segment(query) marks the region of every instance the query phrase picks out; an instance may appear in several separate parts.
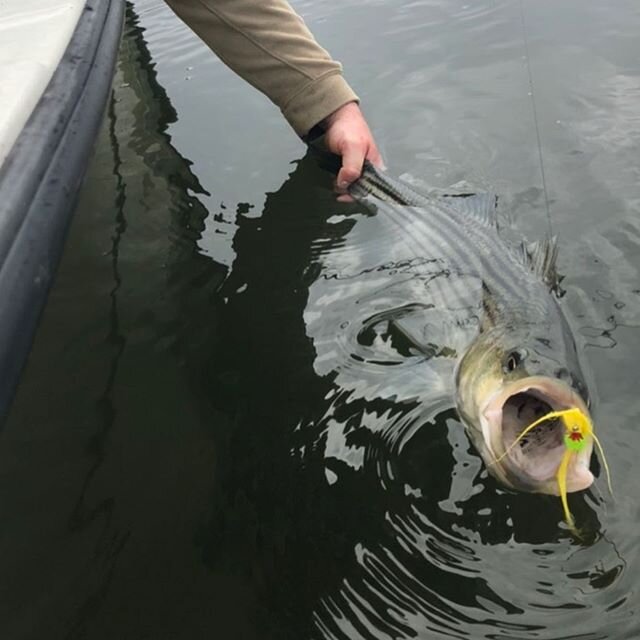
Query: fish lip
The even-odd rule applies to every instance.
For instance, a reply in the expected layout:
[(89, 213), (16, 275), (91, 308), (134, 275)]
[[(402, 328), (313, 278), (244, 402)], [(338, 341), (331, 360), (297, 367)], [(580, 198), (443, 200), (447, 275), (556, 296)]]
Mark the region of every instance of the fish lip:
[[(510, 383), (490, 397), (480, 412), (480, 422), (486, 446), (493, 458), (494, 470), (499, 460), (514, 473), (526, 476), (518, 483), (510, 482), (507, 478), (503, 478), (510, 484), (520, 484), (530, 490), (549, 494), (558, 495), (559, 491), (556, 476), (560, 460), (551, 473), (532, 475), (519, 468), (517, 462), (505, 446), (503, 441), (502, 410), (508, 399), (516, 394), (533, 391), (540, 393), (554, 411), (572, 408), (577, 408), (586, 415), (589, 415), (589, 410), (581, 396), (563, 381), (543, 376), (530, 376)], [(567, 476), (567, 492), (574, 492), (588, 488), (593, 483), (593, 476), (589, 470), (589, 466), (593, 445), (590, 439), (583, 449), (572, 456)], [(499, 475), (506, 475), (501, 469)]]

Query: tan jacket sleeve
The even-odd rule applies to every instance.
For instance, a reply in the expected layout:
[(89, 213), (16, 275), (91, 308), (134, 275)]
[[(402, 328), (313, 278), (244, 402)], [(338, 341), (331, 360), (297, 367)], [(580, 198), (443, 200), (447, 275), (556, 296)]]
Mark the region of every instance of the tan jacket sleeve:
[(358, 98), (342, 76), (342, 69), (316, 41), (301, 19), (285, 0), (166, 0), (175, 13), (233, 70), (266, 95), (278, 106), (289, 123), (300, 136), (306, 135), (311, 128), (341, 106)]

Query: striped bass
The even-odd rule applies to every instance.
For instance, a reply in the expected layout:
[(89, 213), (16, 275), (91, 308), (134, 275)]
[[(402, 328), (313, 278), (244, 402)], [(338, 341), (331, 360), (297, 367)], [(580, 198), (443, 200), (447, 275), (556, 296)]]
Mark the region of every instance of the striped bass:
[[(490, 473), (508, 487), (519, 490), (557, 495), (583, 490), (592, 484), (593, 476), (589, 468), (593, 445), (592, 437), (567, 457), (567, 425), (561, 416), (574, 413), (590, 421), (588, 391), (570, 326), (558, 303), (555, 266), (556, 245), (554, 240), (519, 247), (502, 239), (496, 219), (496, 198), (492, 195), (471, 195), (464, 197), (438, 197), (420, 193), (410, 185), (391, 178), (367, 164), (360, 179), (350, 188), (350, 195), (404, 236), (395, 263), (418, 264), (418, 260), (429, 261), (429, 270), (413, 268), (414, 279), (422, 279), (413, 300), (427, 314), (448, 314), (448, 332), (438, 336), (449, 344), (435, 344), (427, 333), (415, 330), (416, 322), (401, 329), (417, 350), (428, 351), (455, 362), (451, 387), (459, 414)], [(457, 329), (464, 337), (452, 337)]]

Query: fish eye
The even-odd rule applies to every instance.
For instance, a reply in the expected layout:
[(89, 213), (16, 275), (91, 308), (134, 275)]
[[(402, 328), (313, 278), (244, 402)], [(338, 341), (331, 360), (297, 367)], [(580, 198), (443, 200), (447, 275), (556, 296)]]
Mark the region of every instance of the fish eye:
[(522, 350), (515, 350), (510, 352), (505, 359), (503, 367), (504, 371), (508, 373), (515, 371), (520, 365), (525, 358), (527, 354)]

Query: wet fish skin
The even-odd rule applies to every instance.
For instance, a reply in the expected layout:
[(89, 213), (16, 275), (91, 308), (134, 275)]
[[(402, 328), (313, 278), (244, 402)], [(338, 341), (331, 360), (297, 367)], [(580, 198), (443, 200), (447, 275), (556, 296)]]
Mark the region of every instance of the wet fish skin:
[[(589, 402), (588, 391), (571, 328), (552, 290), (555, 283), (555, 245), (550, 240), (529, 251), (505, 242), (499, 233), (495, 218), (495, 198), (490, 197), (442, 198), (420, 193), (411, 186), (387, 176), (370, 165), (366, 165), (361, 178), (349, 190), (353, 197), (401, 226), (407, 225), (413, 216), (422, 216), (428, 233), (406, 239), (416, 254), (442, 259), (456, 273), (474, 278), (478, 289), (478, 329), (463, 353), (459, 353), (455, 373), (455, 402), (472, 440), (493, 475), (508, 487), (531, 492), (557, 493), (556, 477), (542, 478), (528, 473), (507, 455), (504, 435), (498, 424), (491, 424), (483, 413), (493, 399), (534, 379), (553, 408), (579, 404), (586, 412)], [(575, 470), (577, 480), (569, 486), (582, 488), (590, 479), (585, 475), (589, 462), (584, 454)]]

